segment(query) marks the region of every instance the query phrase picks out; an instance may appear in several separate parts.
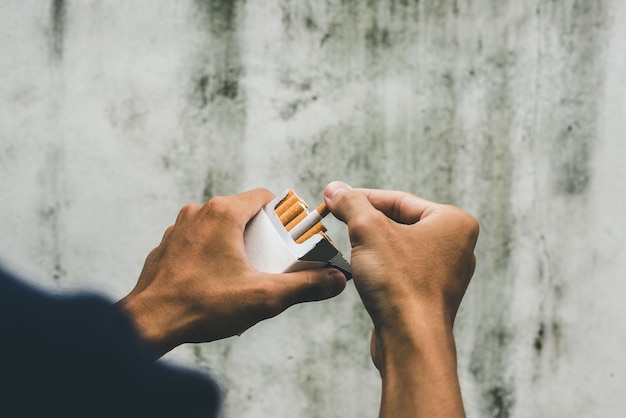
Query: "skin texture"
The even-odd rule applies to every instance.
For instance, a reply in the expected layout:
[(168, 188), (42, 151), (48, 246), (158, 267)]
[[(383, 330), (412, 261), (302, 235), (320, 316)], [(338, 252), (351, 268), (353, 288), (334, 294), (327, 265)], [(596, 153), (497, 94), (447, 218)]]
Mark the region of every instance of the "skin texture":
[(352, 245), (352, 270), (354, 283), (374, 325), (371, 342), (372, 358), (382, 377), (381, 417), (465, 417), (456, 368), (456, 352), (452, 329), (458, 308), (475, 268), (474, 248), (477, 240), (479, 228), (477, 221), (469, 214), (453, 206), (437, 204), (408, 193), (382, 190), (354, 189), (344, 183), (334, 181), (325, 189), (325, 200), (332, 213), (347, 224)]
[(245, 253), (243, 234), (246, 224), (266, 204), (275, 196), (266, 189), (257, 189), (227, 197), (215, 197), (203, 205), (188, 205), (182, 208), (174, 224), (167, 229), (160, 244), (148, 256), (135, 288), (118, 304), (130, 317), (155, 357), (159, 357), (180, 344), (192, 342), (207, 342), (240, 334), (260, 321), (275, 316), (296, 303), (321, 300), (336, 296), (345, 288), (346, 280), (342, 273), (334, 269), (313, 270), (283, 274), (270, 274), (257, 271), (250, 265)]

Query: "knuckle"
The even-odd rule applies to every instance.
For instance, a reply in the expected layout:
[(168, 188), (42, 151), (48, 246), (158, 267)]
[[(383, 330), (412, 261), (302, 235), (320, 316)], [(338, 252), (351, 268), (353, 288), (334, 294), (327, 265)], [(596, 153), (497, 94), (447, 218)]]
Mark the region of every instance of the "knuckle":
[(171, 235), (175, 228), (175, 226), (174, 225), (170, 225), (165, 231), (162, 237), (162, 242), (166, 241)]
[(363, 243), (371, 237), (380, 235), (382, 230), (381, 227), (387, 225), (388, 218), (381, 212), (377, 211), (370, 211), (356, 215), (348, 224), (348, 227), (351, 241), (355, 244)]
[(461, 209), (454, 206), (449, 206), (450, 210), (453, 212), (456, 219), (456, 222), (460, 230), (464, 232), (468, 238), (469, 241), (474, 242), (477, 240), (480, 228), (480, 224), (476, 218), (466, 211)]
[(257, 188), (252, 191), (255, 193), (257, 193), (265, 196), (270, 200), (274, 198), (275, 196), (273, 192), (266, 188)]
[(232, 210), (229, 199), (223, 196), (218, 196), (212, 198), (204, 204), (203, 208), (209, 216), (218, 218), (227, 219), (232, 216)]
[(469, 227), (471, 223), (475, 221), (475, 218), (468, 212), (456, 206), (452, 205), (442, 205), (448, 211), (450, 215), (454, 216), (460, 223), (464, 223)]
[(193, 204), (187, 204), (180, 209), (177, 219), (177, 221), (181, 221), (185, 219), (187, 219), (192, 216), (199, 210), (200, 206), (201, 205)]
[(475, 240), (478, 236), (480, 228), (480, 224), (476, 218), (467, 212), (463, 211), (462, 220), (464, 226), (470, 237), (474, 238)]
[(350, 223), (353, 230), (358, 230), (365, 231), (371, 228), (376, 225), (380, 225), (382, 221), (383, 214), (377, 211), (370, 211), (368, 212), (359, 214), (353, 218)]

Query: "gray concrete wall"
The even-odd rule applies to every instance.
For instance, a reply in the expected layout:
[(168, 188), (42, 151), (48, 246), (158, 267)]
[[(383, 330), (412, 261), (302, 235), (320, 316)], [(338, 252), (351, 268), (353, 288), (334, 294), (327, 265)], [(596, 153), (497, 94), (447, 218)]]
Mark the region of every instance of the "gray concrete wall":
[[(338, 178), (360, 186), (402, 189), (467, 208), (483, 225), (478, 250), (478, 268), (457, 321), (459, 367), (467, 410), (471, 417), (606, 417), (623, 415), (626, 388), (625, 253), (626, 203), (623, 131), (626, 124), (626, 3), (617, 0), (517, 1), (341, 1), (283, 0), (109, 1), (26, 0), (0, 3), (0, 253), (3, 260), (50, 289), (90, 288), (116, 299), (132, 288), (144, 259), (183, 204), (263, 185), (277, 192), (290, 186), (311, 202), (318, 201), (324, 184)], [(336, 300), (295, 307), (239, 337), (218, 343), (179, 348), (168, 358), (216, 374), (227, 390), (224, 417), (376, 417), (380, 382), (367, 354), (370, 323), (351, 284)], [(346, 231), (334, 223), (333, 237), (347, 250)]]

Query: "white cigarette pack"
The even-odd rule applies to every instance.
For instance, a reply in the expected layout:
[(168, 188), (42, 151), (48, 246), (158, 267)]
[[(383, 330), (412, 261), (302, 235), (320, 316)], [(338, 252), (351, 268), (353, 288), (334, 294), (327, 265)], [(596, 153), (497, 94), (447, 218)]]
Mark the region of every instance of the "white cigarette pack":
[(244, 233), (244, 240), (247, 256), (254, 267), (262, 272), (275, 273), (290, 272), (316, 268), (333, 267), (342, 271), (349, 280), (351, 277), (351, 267), (339, 250), (327, 235), (317, 233), (300, 243), (294, 241), (274, 210), (290, 191), (286, 189), (261, 210), (248, 224)]

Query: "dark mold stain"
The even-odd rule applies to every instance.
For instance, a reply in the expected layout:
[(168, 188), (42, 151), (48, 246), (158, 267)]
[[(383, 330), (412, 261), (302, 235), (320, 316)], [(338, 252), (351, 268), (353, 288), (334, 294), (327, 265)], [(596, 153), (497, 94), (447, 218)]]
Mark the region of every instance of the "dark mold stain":
[(52, 277), (54, 281), (59, 282), (65, 277), (67, 276), (67, 272), (62, 266), (60, 263), (60, 259), (58, 261), (54, 263), (52, 274)]
[(233, 171), (232, 164), (228, 164), (224, 167), (214, 163), (210, 168), (204, 180), (204, 187), (202, 191), (202, 197), (203, 201), (207, 201), (213, 197), (220, 196), (229, 195), (237, 191), (237, 184), (239, 177)]
[(285, 120), (289, 119), (296, 114), (299, 108), (302, 104), (302, 101), (293, 101), (295, 102), (290, 102), (285, 105), (280, 111), (280, 115), (283, 120)]
[[(402, 13), (401, 12), (410, 5), (410, 0), (391, 0), (390, 3), (390, 12), (392, 16), (394, 16), (398, 13)], [(416, 0), (415, 3), (419, 3), (419, 0)]]
[(480, 340), (476, 347), (480, 346), (480, 352), (474, 351), (472, 354), (469, 371), (480, 384), (482, 401), (480, 406), (485, 417), (505, 418), (511, 416), (515, 404), (514, 387), (511, 382), (507, 381), (503, 375), (504, 370), (506, 370), (506, 361), (503, 354), (514, 337), (505, 327), (492, 324), (488, 324), (481, 328), (479, 334)]
[(365, 35), (365, 40), (367, 48), (372, 51), (376, 51), (381, 48), (383, 49), (390, 48), (391, 44), (390, 33), (388, 29), (379, 27), (377, 20), (373, 20), (371, 26), (366, 30)]
[(292, 18), (292, 14), (290, 9), (287, 5), (283, 3), (280, 7), (281, 7), (282, 15), (282, 22), (286, 29), (288, 29), (291, 25), (293, 20)]
[[(532, 376), (532, 380), (536, 381), (541, 378), (542, 374), (546, 371), (545, 367), (546, 365), (553, 369), (557, 369), (562, 353), (562, 342), (563, 338), (561, 325), (559, 321), (556, 317), (556, 312), (552, 313), (553, 319), (548, 324), (543, 320), (540, 324), (533, 341), (533, 347), (536, 358), (535, 361), (535, 370)], [(544, 312), (543, 316), (546, 316)]]
[(385, 143), (389, 138), (378, 115), (371, 114), (362, 127), (344, 124), (329, 127), (318, 133), (309, 137), (304, 141), (296, 137), (289, 139), (289, 158), (282, 159), (289, 165), (289, 170), (282, 165), (276, 165), (276, 170), (292, 172), (295, 181), (292, 186), (297, 190), (308, 191), (311, 196), (321, 196), (324, 188), (327, 183), (338, 178), (362, 187), (380, 188), (384, 184), (387, 173), (387, 156), (385, 148)]
[(536, 274), (537, 280), (535, 285), (542, 289), (544, 295), (537, 307), (537, 329), (530, 343), (534, 351), (534, 371), (532, 375), (533, 382), (539, 380), (546, 371), (546, 366), (553, 369), (557, 368), (562, 354), (563, 336), (559, 308), (566, 289), (564, 284), (558, 274), (558, 268), (554, 267), (552, 258), (544, 235), (540, 234), (538, 242), (539, 258), (536, 268)]
[(59, 60), (63, 59), (64, 40), (65, 35), (66, 17), (67, 13), (65, 0), (52, 0), (50, 7), (50, 24), (51, 26), (49, 44), (50, 42), (50, 53), (53, 59)]
[(237, 8), (239, 1), (237, 0), (195, 0), (196, 7), (200, 15), (205, 21), (207, 25), (214, 34), (221, 34), (225, 32), (232, 32), (236, 27)]
[(550, 151), (553, 174), (553, 186), (556, 193), (568, 197), (572, 197), (585, 194), (588, 190), (593, 174), (591, 166), (595, 142), (598, 135), (598, 117), (603, 97), (605, 78), (604, 68), (606, 59), (607, 29), (611, 25), (607, 6), (601, 2), (588, 2), (578, 0), (569, 3), (547, 2), (541, 3), (541, 15), (538, 19), (556, 23), (555, 31), (561, 36), (547, 44), (552, 49), (544, 52), (558, 55), (561, 61), (558, 72), (548, 71), (545, 82), (553, 85), (550, 92), (553, 97), (546, 105), (550, 109), (544, 123), (552, 144)]
[(557, 189), (562, 191), (569, 195), (576, 195), (583, 194), (587, 189), (589, 185), (591, 177), (590, 161), (591, 147), (589, 132), (585, 132), (581, 135), (572, 125), (569, 125), (561, 131), (555, 142), (556, 147), (555, 152), (558, 152), (556, 159), (556, 168), (560, 174), (557, 177)]
[(552, 329), (551, 329), (553, 337), (555, 350), (557, 357), (561, 355), (562, 349), (562, 345), (563, 335), (561, 323), (556, 320), (555, 319), (552, 323)]
[(310, 31), (314, 31), (318, 30), (318, 26), (314, 19), (312, 17), (308, 16), (305, 19), (305, 27)]
[(193, 101), (198, 108), (205, 108), (208, 104), (220, 99), (218, 98), (233, 100), (238, 97), (239, 89), (239, 80), (241, 69), (230, 69), (218, 74), (200, 74), (193, 77), (195, 78), (192, 82), (193, 88), (192, 93)]
[(201, 75), (196, 84), (196, 88), (195, 91), (198, 95), (199, 101), (199, 105), (202, 109), (208, 104), (209, 100), (207, 93), (208, 86), (209, 82), (209, 75)]
[(196, 16), (202, 29), (207, 32), (207, 40), (211, 41), (211, 46), (207, 45), (207, 50), (199, 50), (198, 61), (198, 69), (192, 78), (192, 90), (195, 103), (201, 108), (205, 107), (211, 102), (219, 98), (236, 99), (240, 94), (239, 81), (243, 71), (240, 61), (240, 50), (236, 35), (238, 1), (214, 0), (196, 0)]
[(504, 386), (495, 386), (488, 391), (486, 401), (488, 402), (484, 409), (487, 416), (495, 418), (506, 418), (510, 417), (515, 403), (514, 393), (511, 388)]
[(535, 337), (534, 341), (533, 346), (537, 354), (540, 354), (542, 350), (544, 345), (545, 331), (545, 324), (542, 322), (540, 325)]
[(178, 183), (186, 198), (207, 200), (216, 195), (229, 195), (239, 191), (238, 183), (241, 178), (240, 147), (245, 137), (246, 115), (245, 93), (240, 82), (244, 69), (241, 60), (241, 49), (239, 37), (239, 10), (244, 1), (208, 0), (194, 0), (191, 19), (198, 33), (198, 40), (193, 47), (187, 87), (187, 105), (181, 114), (182, 138), (174, 140), (172, 156), (168, 160), (171, 167), (180, 173)]
[(201, 366), (207, 366), (209, 363), (202, 350), (202, 346), (197, 344), (193, 344), (192, 346), (192, 350), (195, 361), (195, 364)]
[(217, 95), (230, 99), (234, 99), (237, 97), (239, 86), (239, 82), (238, 77), (229, 77), (219, 81), (216, 91)]
[(67, 276), (67, 273), (63, 266), (63, 251), (61, 241), (61, 234), (62, 232), (60, 224), (61, 212), (64, 206), (61, 187), (62, 183), (61, 175), (64, 161), (63, 160), (64, 154), (62, 148), (54, 147), (46, 154), (45, 165), (41, 168), (40, 177), (42, 192), (42, 201), (39, 211), (39, 217), (41, 236), (41, 249), (46, 265), (51, 277), (55, 282), (59, 282)]

